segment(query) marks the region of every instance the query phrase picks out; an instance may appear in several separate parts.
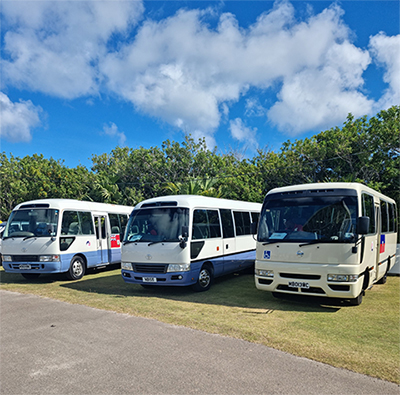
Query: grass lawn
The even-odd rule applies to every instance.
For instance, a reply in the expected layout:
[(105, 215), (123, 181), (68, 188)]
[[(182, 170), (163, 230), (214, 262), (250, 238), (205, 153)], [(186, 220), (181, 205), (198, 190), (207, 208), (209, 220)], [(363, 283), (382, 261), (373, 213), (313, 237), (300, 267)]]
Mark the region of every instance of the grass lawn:
[(209, 292), (194, 293), (188, 288), (173, 288), (159, 287), (149, 290), (137, 285), (124, 284), (119, 269), (105, 270), (89, 274), (79, 281), (67, 281), (61, 276), (42, 275), (37, 281), (27, 281), (22, 276), (6, 273), (0, 268), (0, 289), (38, 295), (72, 303), (144, 317), (152, 318), (167, 323), (184, 326), (216, 334), (233, 337), (261, 344), (293, 354), (400, 384), (400, 277), (389, 277), (386, 285), (376, 285), (367, 292), (361, 306), (349, 306), (325, 300), (316, 300), (309, 298), (282, 300), (274, 299), (270, 293), (256, 290), (252, 274), (229, 275), (216, 280)]

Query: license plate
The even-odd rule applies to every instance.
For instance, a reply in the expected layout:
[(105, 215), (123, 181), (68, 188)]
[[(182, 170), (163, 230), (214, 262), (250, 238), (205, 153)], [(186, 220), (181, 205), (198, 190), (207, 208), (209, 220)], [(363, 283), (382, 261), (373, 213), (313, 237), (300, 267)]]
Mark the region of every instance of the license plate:
[(310, 287), (309, 283), (305, 282), (300, 282), (292, 281), (288, 283), (288, 285), (290, 288), (294, 288), (309, 289)]
[(155, 283), (157, 282), (157, 278), (155, 277), (144, 277), (142, 278), (143, 282), (150, 283)]
[(31, 265), (27, 264), (21, 264), (20, 266), (19, 264), (19, 269), (24, 270), (29, 270), (31, 269)]

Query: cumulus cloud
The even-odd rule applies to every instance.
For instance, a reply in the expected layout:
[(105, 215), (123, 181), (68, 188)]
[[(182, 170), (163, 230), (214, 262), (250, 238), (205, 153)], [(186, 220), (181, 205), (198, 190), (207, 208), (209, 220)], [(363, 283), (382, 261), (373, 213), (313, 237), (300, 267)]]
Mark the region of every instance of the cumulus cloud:
[(351, 32), (342, 22), (343, 10), (336, 4), (302, 22), (296, 22), (293, 6), (288, 2), (276, 2), (272, 10), (264, 13), (247, 30), (240, 28), (234, 15), (227, 13), (220, 15), (216, 29), (209, 28), (203, 21), (207, 14), (207, 10), (181, 10), (175, 15), (160, 21), (147, 21), (140, 27), (134, 41), (128, 44), (118, 53), (110, 54), (100, 68), (107, 77), (109, 89), (129, 100), (140, 110), (187, 131), (201, 130), (208, 135), (212, 134), (220, 124), (222, 116), (228, 114), (227, 107), (247, 94), (250, 87), (267, 90), (279, 83), (282, 87), (278, 93), (278, 100), (268, 111), (255, 101), (247, 99), (245, 116), (267, 116), (280, 130), (294, 134), (340, 122), (351, 112), (355, 115), (362, 115), (371, 111), (372, 103), (362, 92), (363, 82), (362, 74), (371, 62), (368, 52), (355, 47), (350, 41)]
[(257, 128), (250, 128), (246, 126), (241, 118), (237, 118), (234, 120), (230, 121), (230, 131), (233, 138), (238, 141), (242, 143), (246, 143), (247, 146), (253, 150), (257, 148), (258, 146), (257, 142), (256, 137)]
[(104, 124), (103, 128), (103, 132), (102, 133), (110, 137), (115, 140), (119, 140), (118, 141), (119, 146), (123, 146), (125, 143), (126, 139), (126, 135), (122, 132), (119, 131), (117, 126), (116, 125), (116, 124), (111, 122), (109, 125)]
[(385, 93), (376, 105), (377, 109), (385, 109), (396, 103), (400, 103), (400, 35), (389, 37), (382, 32), (370, 38), (370, 49), (378, 64), (386, 69), (383, 79), (388, 84), (388, 88)]
[(1, 64), (4, 82), (20, 87), (42, 92), (59, 97), (70, 99), (86, 95), (96, 95), (101, 81), (97, 66), (107, 51), (107, 43), (113, 34), (124, 33), (142, 15), (142, 2), (92, 1), (65, 1), (59, 0), (34, 2), (16, 1), (2, 1), (2, 13), (5, 19), (7, 31), (4, 36), (4, 57)]
[[(261, 14), (253, 24), (246, 28), (241, 27), (232, 13), (218, 13), (217, 8), (197, 9), (181, 9), (176, 14), (160, 20), (142, 19), (144, 8), (140, 1), (82, 1), (2, 2), (4, 20), (3, 83), (69, 99), (106, 93), (132, 103), (136, 111), (152, 116), (196, 137), (205, 137), (209, 146), (215, 146), (215, 132), (222, 122), (227, 122), (232, 105), (243, 98), (247, 101), (243, 116), (263, 116), (280, 130), (293, 135), (342, 123), (349, 111), (356, 116), (372, 113), (377, 106), (399, 104), (399, 36), (387, 37), (383, 33), (371, 38), (368, 50), (358, 48), (352, 42), (352, 33), (343, 21), (343, 11), (336, 3), (315, 15), (311, 13), (305, 20), (296, 19), (294, 6), (288, 1), (276, 1), (272, 9)], [(363, 73), (373, 61), (385, 68), (384, 76), (389, 88), (378, 103), (368, 98), (364, 85)], [(242, 135), (255, 136), (255, 129), (248, 128), (242, 120), (235, 119), (229, 123), (232, 136), (240, 141)], [(276, 103), (261, 103), (248, 96), (254, 91), (269, 92), (277, 90)], [(118, 133), (116, 125), (110, 124), (108, 131)]]
[(0, 112), (1, 116), (0, 121), (0, 136), (6, 140), (12, 142), (29, 142), (32, 138), (32, 129), (40, 125), (41, 121), (39, 116), (43, 113), (41, 107), (33, 105), (31, 101), (21, 101), (14, 103), (4, 93), (0, 92)]

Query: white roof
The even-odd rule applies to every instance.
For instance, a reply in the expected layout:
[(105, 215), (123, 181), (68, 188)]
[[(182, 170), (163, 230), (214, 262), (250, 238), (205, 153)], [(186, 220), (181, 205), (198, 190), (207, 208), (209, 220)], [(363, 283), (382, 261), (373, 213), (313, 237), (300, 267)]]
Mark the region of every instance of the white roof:
[(160, 202), (166, 203), (167, 202), (176, 202), (177, 206), (181, 207), (192, 208), (224, 208), (242, 210), (260, 211), (262, 205), (258, 203), (249, 202), (209, 197), (198, 195), (171, 195), (148, 199), (141, 202), (134, 209), (140, 208), (144, 204), (148, 204)]

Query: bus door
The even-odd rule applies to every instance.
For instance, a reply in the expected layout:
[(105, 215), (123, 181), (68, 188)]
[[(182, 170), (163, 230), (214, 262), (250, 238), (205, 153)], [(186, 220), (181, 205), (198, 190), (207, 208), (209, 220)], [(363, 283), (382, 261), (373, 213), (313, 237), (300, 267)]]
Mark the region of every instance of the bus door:
[(108, 263), (108, 253), (106, 223), (106, 215), (101, 215), (95, 214), (94, 217), (96, 234), (97, 252), (97, 264)]

